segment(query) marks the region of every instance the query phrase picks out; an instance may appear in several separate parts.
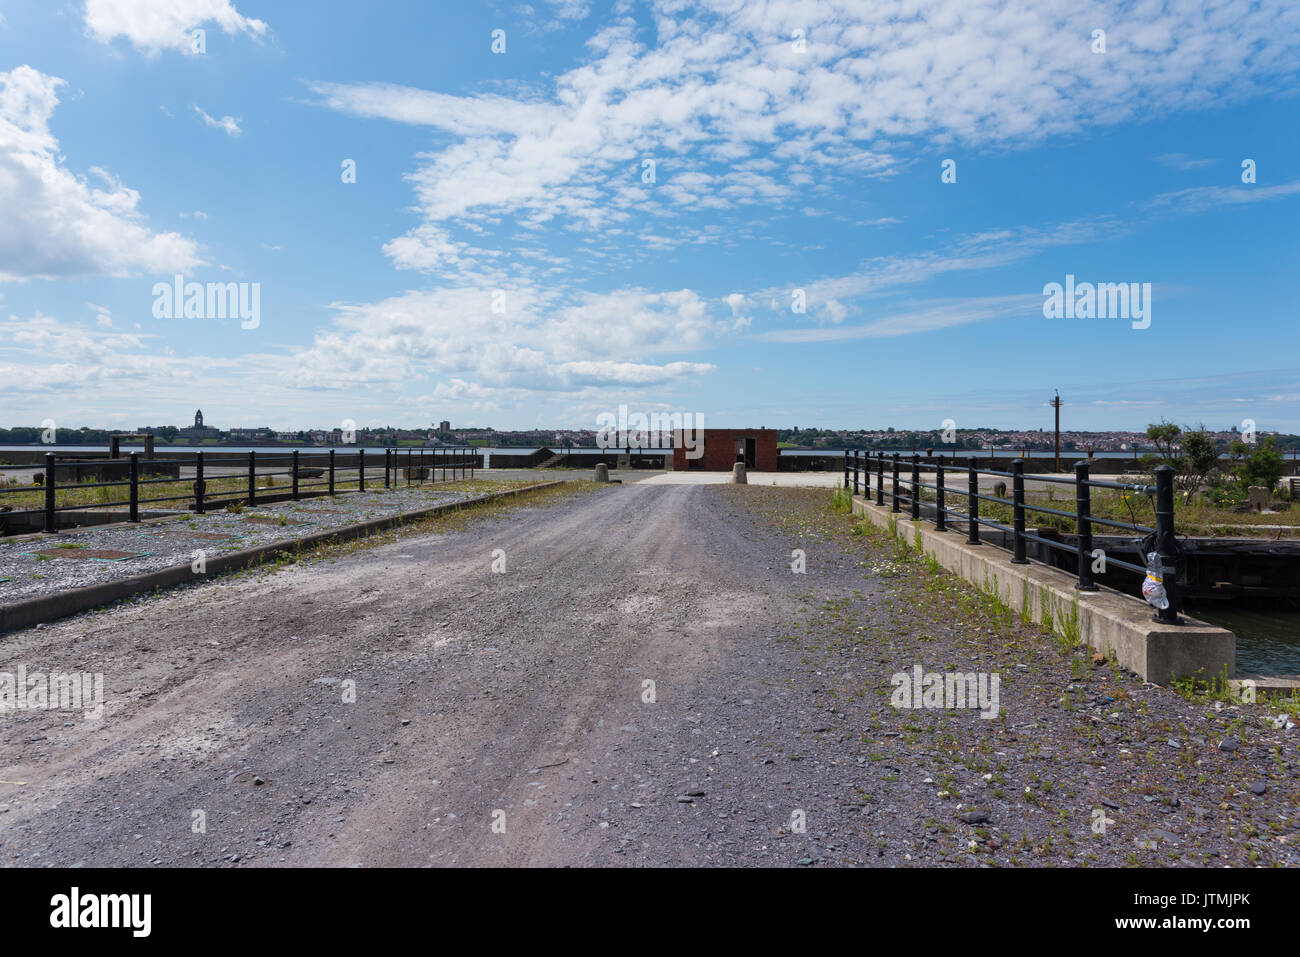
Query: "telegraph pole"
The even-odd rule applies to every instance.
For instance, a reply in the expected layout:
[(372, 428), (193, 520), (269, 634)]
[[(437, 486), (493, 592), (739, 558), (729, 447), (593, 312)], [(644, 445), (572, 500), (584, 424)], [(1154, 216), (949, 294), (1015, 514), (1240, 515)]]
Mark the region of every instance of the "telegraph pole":
[(1058, 390), (1049, 404), (1055, 409), (1055, 470), (1058, 474), (1061, 470), (1060, 455), (1060, 409), (1062, 402)]

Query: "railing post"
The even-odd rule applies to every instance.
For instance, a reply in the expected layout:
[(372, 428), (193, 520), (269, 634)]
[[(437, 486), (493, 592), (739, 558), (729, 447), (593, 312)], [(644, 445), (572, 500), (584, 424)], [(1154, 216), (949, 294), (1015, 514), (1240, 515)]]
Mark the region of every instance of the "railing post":
[(132, 451), (129, 455), (129, 478), (130, 482), (129, 493), (129, 522), (139, 522), (139, 463), (138, 452)]
[(251, 507), (256, 505), (256, 452), (251, 450), (248, 455), (247, 504)]
[(364, 457), (365, 453), (364, 447), (358, 450), (358, 468), (359, 472), (358, 481), (358, 492), (365, 492), (365, 461)]
[(979, 507), (978, 458), (972, 455), (968, 460), (968, 501), (967, 505), (968, 519), (968, 537), (967, 544), (976, 545), (981, 544), (979, 525)]
[(914, 521), (920, 519), (920, 468), (919, 464), (920, 458), (918, 453), (913, 453), (912, 458), (911, 493), (911, 516)]
[(1093, 579), (1091, 551), (1092, 547), (1091, 512), (1089, 474), (1089, 464), (1085, 459), (1075, 463), (1077, 540), (1076, 545), (1077, 549), (1078, 591), (1099, 591)]
[(878, 452), (876, 458), (876, 502), (877, 506), (884, 506), (884, 458), (883, 454)]
[(293, 501), (299, 501), (299, 450), (295, 449), (292, 452), (292, 457), (291, 466), (292, 474), (291, 497)]
[(45, 506), (45, 531), (51, 533), (56, 532), (55, 495), (55, 453), (46, 453), (45, 460), (45, 492), (44, 496)]
[(1023, 475), (1024, 459), (1017, 458), (1012, 464), (1013, 478), (1013, 504), (1014, 556), (1011, 561), (1015, 564), (1029, 564), (1026, 555), (1024, 492), (1024, 480)]
[(335, 493), (335, 449), (330, 448), (328, 458), (328, 493), (332, 498)]
[(848, 490), (850, 483), (849, 479), (850, 473), (850, 468), (849, 459), (850, 451), (845, 448), (844, 457), (844, 464), (843, 487)]
[(204, 495), (205, 497), (204, 466), (203, 452), (199, 451), (195, 453), (196, 479), (194, 484), (195, 498), (195, 508), (196, 514), (203, 514), (205, 510)]
[(1155, 620), (1164, 624), (1181, 624), (1178, 612), (1179, 602), (1177, 576), (1178, 557), (1174, 529), (1174, 492), (1173, 488), (1174, 472), (1172, 466), (1162, 465), (1155, 469), (1156, 485), (1156, 548), (1161, 562), (1161, 576), (1168, 599), (1168, 607), (1156, 610)]
[(391, 449), (385, 447), (384, 470), (384, 485), (385, 489), (390, 489), (390, 475)]
[(936, 531), (946, 531), (944, 457), (940, 454), (937, 458), (936, 475)]
[(900, 457), (899, 453), (893, 453), (892, 460), (892, 471), (891, 475), (892, 483), (892, 491), (891, 510), (894, 514), (900, 512), (899, 495), (899, 461)]
[[(859, 451), (853, 450), (853, 495), (858, 496), (860, 489), (860, 466)], [(846, 469), (848, 460), (846, 452)]]

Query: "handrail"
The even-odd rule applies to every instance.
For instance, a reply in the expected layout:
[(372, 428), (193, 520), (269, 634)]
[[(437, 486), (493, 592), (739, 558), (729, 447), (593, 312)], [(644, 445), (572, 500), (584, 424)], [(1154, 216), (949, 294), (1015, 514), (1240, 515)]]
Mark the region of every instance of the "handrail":
[[(1169, 607), (1157, 610), (1155, 619), (1166, 624), (1178, 624), (1180, 552), (1175, 539), (1173, 500), (1173, 469), (1166, 464), (1155, 468), (1156, 485), (1095, 480), (1090, 477), (1088, 461), (1077, 462), (1074, 477), (1029, 475), (1032, 481), (1069, 485), (1075, 488), (1076, 509), (1072, 512), (1025, 501), (1025, 459), (1013, 459), (1011, 471), (978, 468), (978, 460), (970, 456), (961, 467), (952, 456), (950, 465), (942, 454), (923, 463), (920, 455), (915, 453), (906, 460), (910, 477), (900, 468), (904, 463), (899, 453), (886, 454), (860, 450), (844, 450), (844, 487), (871, 500), (874, 480), (876, 506), (885, 506), (885, 483), (888, 470), (891, 513), (900, 513), (905, 503), (913, 520), (921, 520), (923, 507), (933, 510), (936, 530), (947, 530), (949, 516), (966, 520), (968, 532), (967, 544), (980, 545), (980, 526), (998, 529), (1012, 536), (1012, 563), (1028, 564), (1026, 545), (1030, 542), (1077, 556), (1078, 591), (1096, 591), (1092, 562), (1101, 556), (1104, 570), (1112, 567), (1146, 576), (1148, 568), (1094, 553), (1091, 528), (1094, 524), (1142, 535), (1139, 551), (1145, 561), (1148, 550), (1158, 553), (1162, 576)], [(1155, 500), (1156, 527), (1092, 516), (1091, 492), (1094, 488), (1153, 495)], [(1056, 541), (1025, 530), (1027, 513), (1040, 513), (1074, 521), (1077, 531), (1075, 544)], [(968, 476), (965, 512), (947, 507), (946, 496), (963, 494), (945, 484), (945, 474), (962, 471)], [(979, 486), (980, 476), (1011, 479), (1011, 498), (981, 493)], [(1013, 520), (1010, 526), (979, 516), (980, 501), (1011, 507)], [(921, 481), (921, 467), (934, 472), (934, 482)], [(936, 493), (933, 505), (922, 500), (926, 489)]]
[[(164, 459), (143, 459), (137, 450), (122, 458), (71, 459), (67, 454), (47, 452), (37, 486), (0, 486), (0, 496), (43, 491), (43, 506), (6, 511), (8, 517), (43, 512), (45, 532), (58, 531), (58, 513), (97, 508), (127, 507), (130, 521), (139, 521), (140, 505), (182, 502), (201, 515), (211, 505), (224, 506), (240, 500), (253, 507), (267, 487), (258, 488), (258, 480), (286, 476), (291, 480), (286, 490), (296, 502), (304, 493), (333, 495), (342, 484), (365, 492), (367, 479), (382, 469), (385, 488), (391, 488), (397, 468), (407, 466), (407, 485), (412, 484), (413, 470), (417, 470), (416, 484), (472, 478), (479, 465), (479, 450), (470, 446), (439, 446), (418, 448), (384, 448), (381, 463), (375, 449), (337, 450), (233, 453), (186, 452)], [(59, 505), (58, 494), (86, 489), (108, 490), (100, 501)], [(102, 482), (81, 481), (82, 469), (103, 469), (107, 466), (122, 466), (127, 476)], [(185, 494), (142, 497), (141, 492), (151, 485), (190, 485)], [(175, 466), (176, 477), (147, 472), (159, 465)], [(193, 470), (193, 480), (179, 478), (182, 466)], [(114, 489), (126, 489), (125, 497), (117, 498)], [(73, 481), (59, 482), (60, 475), (70, 475)]]

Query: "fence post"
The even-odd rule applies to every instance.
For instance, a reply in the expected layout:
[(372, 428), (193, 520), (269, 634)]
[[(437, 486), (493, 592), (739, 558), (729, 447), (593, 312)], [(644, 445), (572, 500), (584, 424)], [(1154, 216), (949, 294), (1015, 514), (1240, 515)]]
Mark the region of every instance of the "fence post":
[(1091, 563), (1092, 541), (1089, 472), (1089, 464), (1085, 459), (1075, 463), (1076, 483), (1076, 498), (1078, 569), (1078, 591), (1099, 591), (1094, 581)]
[(132, 451), (129, 455), (129, 478), (130, 482), (129, 493), (129, 522), (139, 522), (139, 463), (138, 452)]
[(256, 502), (256, 455), (255, 451), (250, 450), (248, 457), (247, 502), (250, 507), (255, 506)]
[(56, 532), (55, 497), (55, 453), (46, 453), (45, 458), (44, 498), (45, 506), (45, 532)]
[[(859, 454), (855, 449), (853, 452), (853, 495), (857, 496), (860, 490), (859, 487), (860, 467)], [(846, 470), (848, 467), (848, 454), (846, 451)]]
[(911, 493), (911, 516), (914, 521), (920, 519), (920, 471), (919, 462), (920, 458), (918, 453), (913, 453), (912, 458)]
[(891, 474), (892, 484), (892, 491), (891, 510), (894, 514), (900, 512), (899, 495), (899, 461), (900, 457), (899, 453), (893, 453), (892, 458)]
[(1155, 469), (1156, 485), (1156, 550), (1160, 557), (1161, 575), (1169, 603), (1167, 608), (1156, 610), (1155, 620), (1164, 624), (1182, 624), (1178, 614), (1179, 601), (1177, 577), (1178, 571), (1178, 558), (1174, 527), (1174, 492), (1173, 487), (1174, 471), (1171, 466), (1161, 465)]
[(364, 457), (365, 453), (364, 447), (358, 450), (358, 467), (359, 471), (358, 484), (358, 492), (365, 492), (365, 461)]
[(876, 504), (883, 507), (884, 503), (884, 455), (878, 452), (876, 458)]
[(205, 510), (204, 495), (205, 497), (204, 465), (203, 452), (199, 451), (195, 453), (196, 459), (196, 478), (194, 487), (195, 493), (195, 510), (197, 514), (203, 514)]
[(1024, 459), (1018, 458), (1012, 463), (1013, 479), (1013, 506), (1014, 556), (1011, 561), (1015, 564), (1029, 564), (1026, 555), (1024, 489), (1023, 467)]
[(849, 479), (850, 471), (850, 466), (849, 461), (850, 451), (845, 448), (844, 457), (844, 468), (843, 487), (848, 490), (850, 483)]
[(937, 458), (936, 477), (936, 531), (946, 531), (944, 459), (941, 453)]
[(329, 451), (328, 462), (328, 493), (332, 498), (335, 493), (335, 449), (331, 448)]
[(391, 449), (385, 447), (384, 470), (384, 485), (385, 489), (390, 489), (390, 475)]
[(292, 459), (291, 464), (292, 476), (291, 497), (293, 501), (299, 501), (299, 450), (295, 449), (292, 453)]
[(968, 502), (967, 506), (968, 518), (968, 537), (967, 544), (976, 545), (981, 544), (979, 526), (979, 509), (978, 458), (973, 456), (968, 458)]

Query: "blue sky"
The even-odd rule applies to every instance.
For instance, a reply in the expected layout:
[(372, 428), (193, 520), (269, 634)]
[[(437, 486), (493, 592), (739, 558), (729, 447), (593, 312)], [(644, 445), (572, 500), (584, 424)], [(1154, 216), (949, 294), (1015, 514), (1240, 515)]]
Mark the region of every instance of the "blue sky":
[[(17, 0), (0, 6), (0, 424), (127, 426), (186, 423), (197, 405), (217, 427), (465, 424), (595, 428), (598, 413), (615, 410), (702, 412), (709, 426), (832, 427), (1050, 426), (1049, 396), (1060, 388), (1066, 428), (1135, 429), (1162, 418), (1223, 428), (1252, 418), (1261, 430), (1300, 431), (1300, 348), (1295, 234), (1300, 205), (1300, 7), (1286, 2), (1023, 4), (951, 0), (842, 3), (831, 0), (352, 4), (210, 0)], [(1151, 283), (1151, 321), (1044, 317), (1044, 286), (1070, 274), (1080, 282)], [(228, 318), (155, 318), (154, 286), (179, 274), (196, 283), (258, 283), (261, 311), (254, 329)], [(943, 161), (955, 161), (956, 182), (941, 182)], [(343, 161), (355, 161), (356, 182), (343, 182)], [(1254, 160), (1255, 182), (1242, 182), (1244, 159)]]

